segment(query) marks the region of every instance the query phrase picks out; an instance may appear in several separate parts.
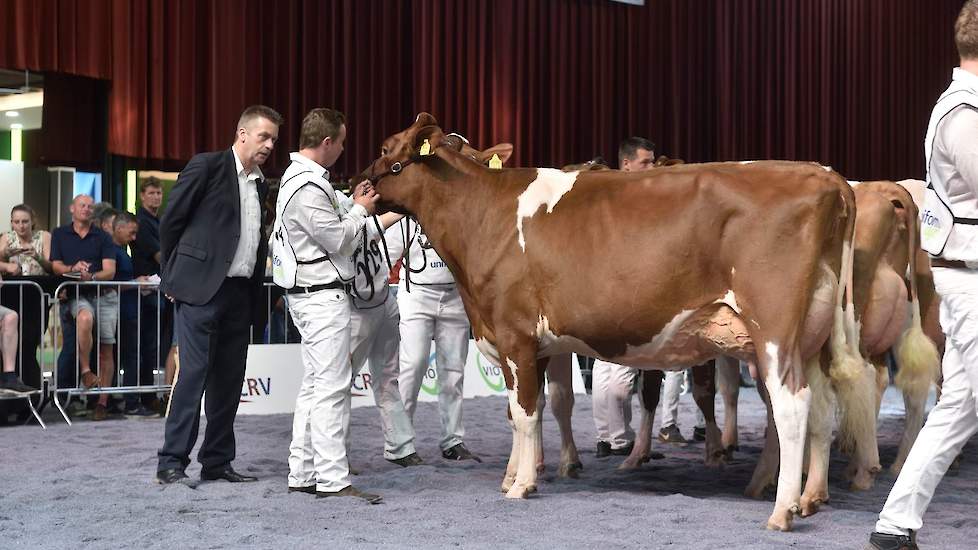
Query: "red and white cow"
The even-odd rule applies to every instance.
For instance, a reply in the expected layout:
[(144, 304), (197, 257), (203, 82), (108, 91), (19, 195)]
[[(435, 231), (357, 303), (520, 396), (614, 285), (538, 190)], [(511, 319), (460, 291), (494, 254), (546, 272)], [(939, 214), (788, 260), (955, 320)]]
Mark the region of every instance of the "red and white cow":
[(541, 358), (572, 351), (644, 369), (671, 369), (700, 364), (720, 353), (754, 361), (771, 397), (781, 448), (778, 496), (767, 527), (787, 531), (800, 505), (803, 460), (810, 409), (823, 409), (828, 383), (822, 368), (837, 374), (864, 370), (860, 359), (852, 354), (859, 337), (852, 313), (843, 312), (845, 290), (851, 283), (855, 199), (846, 181), (833, 171), (809, 163), (771, 162), (680, 165), (637, 174), (612, 171), (564, 172), (554, 169), (489, 169), (461, 154), (448, 143), (434, 118), (423, 112), (412, 126), (384, 141), (381, 157), (364, 172), (382, 196), (382, 206), (414, 215), (454, 274), (480, 350), (502, 366), (510, 396), (516, 452), (507, 471), (515, 476), (506, 496), (522, 499), (535, 489), (539, 431), (537, 406), (543, 382)]

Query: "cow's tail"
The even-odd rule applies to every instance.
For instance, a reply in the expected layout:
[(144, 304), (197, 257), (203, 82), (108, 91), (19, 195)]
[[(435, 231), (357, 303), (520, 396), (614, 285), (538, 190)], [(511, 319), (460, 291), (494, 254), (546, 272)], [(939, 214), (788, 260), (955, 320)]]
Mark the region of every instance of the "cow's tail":
[(922, 329), (916, 274), (916, 265), (919, 231), (916, 207), (911, 200), (906, 208), (907, 216), (909, 250), (908, 251), (909, 264), (910, 298), (912, 313), (911, 325), (902, 335), (896, 347), (896, 355), (898, 366), (898, 371), (894, 381), (897, 387), (912, 399), (917, 400), (926, 395), (931, 385), (938, 380), (941, 364), (938, 351), (931, 339), (926, 336)]
[(830, 336), (831, 363), (829, 370), (829, 378), (836, 393), (840, 410), (839, 428), (837, 441), (843, 450), (852, 451), (858, 442), (876, 438), (875, 371), (863, 359), (859, 351), (859, 326), (855, 319), (853, 291), (855, 215), (855, 198), (847, 184), (842, 193), (843, 209), (845, 220), (841, 266), (833, 318), (833, 327)]

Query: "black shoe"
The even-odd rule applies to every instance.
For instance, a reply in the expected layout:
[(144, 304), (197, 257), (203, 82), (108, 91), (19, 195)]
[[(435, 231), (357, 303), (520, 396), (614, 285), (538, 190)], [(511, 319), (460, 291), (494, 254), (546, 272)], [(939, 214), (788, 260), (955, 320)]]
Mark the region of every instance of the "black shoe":
[(27, 385), (22, 380), (22, 379), (13, 372), (9, 373), (3, 373), (0, 377), (0, 390), (5, 390), (16, 393), (30, 393), (38, 391), (37, 389)]
[(160, 484), (167, 485), (177, 483), (187, 479), (189, 479), (183, 468), (173, 468), (158, 471), (156, 477), (158, 483)]
[(457, 461), (466, 460), (474, 460), (479, 463), (483, 462), (479, 457), (473, 454), (465, 447), (463, 443), (460, 443), (450, 448), (441, 452), (444, 459)]
[(596, 458), (604, 458), (611, 455), (611, 447), (610, 443), (603, 441), (599, 441), (596, 446), (596, 450), (595, 454)]
[(386, 459), (387, 461), (402, 467), (407, 467), (416, 466), (424, 464), (424, 463), (420, 456), (416, 452), (397, 459)]
[(610, 454), (618, 456), (626, 456), (630, 455), (632, 451), (634, 446), (634, 442), (630, 442), (625, 446), (617, 449), (611, 448)]
[(330, 492), (316, 491), (317, 498), (338, 497), (356, 497), (361, 498), (372, 504), (378, 504), (382, 503), (383, 499), (381, 495), (364, 492), (350, 485), (337, 492)]
[(869, 543), (864, 550), (920, 550), (915, 540), (916, 537), (911, 532), (911, 536), (896, 535), (873, 532), (870, 537)]
[(223, 479), (229, 482), (235, 483), (242, 482), (253, 482), (258, 481), (257, 477), (243, 475), (238, 473), (229, 465), (228, 465), (221, 469), (208, 471), (202, 470), (201, 473), (201, 480), (208, 481)]
[(700, 442), (705, 441), (706, 437), (706, 427), (694, 427), (693, 434), (693, 439)]
[(315, 483), (314, 485), (296, 487), (290, 486), (288, 488), (288, 493), (298, 492), (310, 494), (317, 494), (316, 487)]

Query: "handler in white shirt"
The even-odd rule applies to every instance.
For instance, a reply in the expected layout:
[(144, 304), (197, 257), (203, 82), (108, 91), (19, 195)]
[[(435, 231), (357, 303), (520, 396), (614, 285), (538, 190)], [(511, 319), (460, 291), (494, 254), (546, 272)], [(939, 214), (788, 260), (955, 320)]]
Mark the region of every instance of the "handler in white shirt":
[(352, 255), (360, 241), (367, 217), (372, 214), (379, 197), (368, 182), (358, 185), (354, 192), (354, 206), (347, 212), (329, 183), (327, 169), (341, 155), (346, 134), (345, 115), (332, 109), (316, 108), (308, 113), (302, 123), (299, 152), (291, 154), (292, 162), (283, 176), (276, 207), (277, 216), (273, 233), (273, 276), (275, 283), (286, 288), (289, 310), (302, 338), (304, 373), (295, 408), (289, 463), (289, 491), (313, 493), (320, 497), (353, 496), (362, 498), (373, 504), (382, 500), (379, 495), (363, 492), (350, 485), (346, 443), (350, 412), (350, 383), (352, 375), (350, 358), (351, 310), (345, 286), (353, 277)]

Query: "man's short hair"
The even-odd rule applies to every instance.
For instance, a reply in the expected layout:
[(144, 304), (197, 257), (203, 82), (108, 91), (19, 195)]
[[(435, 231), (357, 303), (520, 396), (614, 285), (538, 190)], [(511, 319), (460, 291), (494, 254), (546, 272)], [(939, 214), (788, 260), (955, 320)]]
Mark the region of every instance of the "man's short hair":
[(245, 127), (248, 123), (257, 118), (265, 118), (280, 127), (284, 122), (284, 118), (276, 110), (264, 105), (253, 105), (246, 108), (242, 113), (236, 126), (235, 131), (240, 128)]
[(968, 0), (962, 8), (956, 21), (955, 28), (955, 41), (958, 52), (961, 59), (978, 60), (978, 0)]
[(93, 210), (93, 218), (96, 224), (101, 228), (101, 225), (107, 220), (118, 214), (118, 211), (112, 207), (111, 203), (101, 202), (94, 205)]
[(162, 185), (159, 179), (151, 176), (151, 177), (144, 179), (140, 184), (139, 193), (145, 193), (147, 189), (151, 187), (163, 190), (162, 189)]
[(302, 120), (299, 149), (316, 148), (326, 137), (336, 139), (339, 135), (341, 126), (345, 124), (346, 118), (343, 113), (333, 109), (325, 108), (317, 108), (310, 111)]
[(618, 155), (619, 167), (625, 159), (633, 159), (639, 149), (643, 149), (651, 151), (654, 157), (655, 144), (649, 140), (641, 137), (633, 136), (622, 141), (619, 147)]
[(138, 225), (138, 219), (131, 213), (127, 211), (117, 211), (113, 224), (113, 228), (114, 230), (125, 224), (133, 223)]

